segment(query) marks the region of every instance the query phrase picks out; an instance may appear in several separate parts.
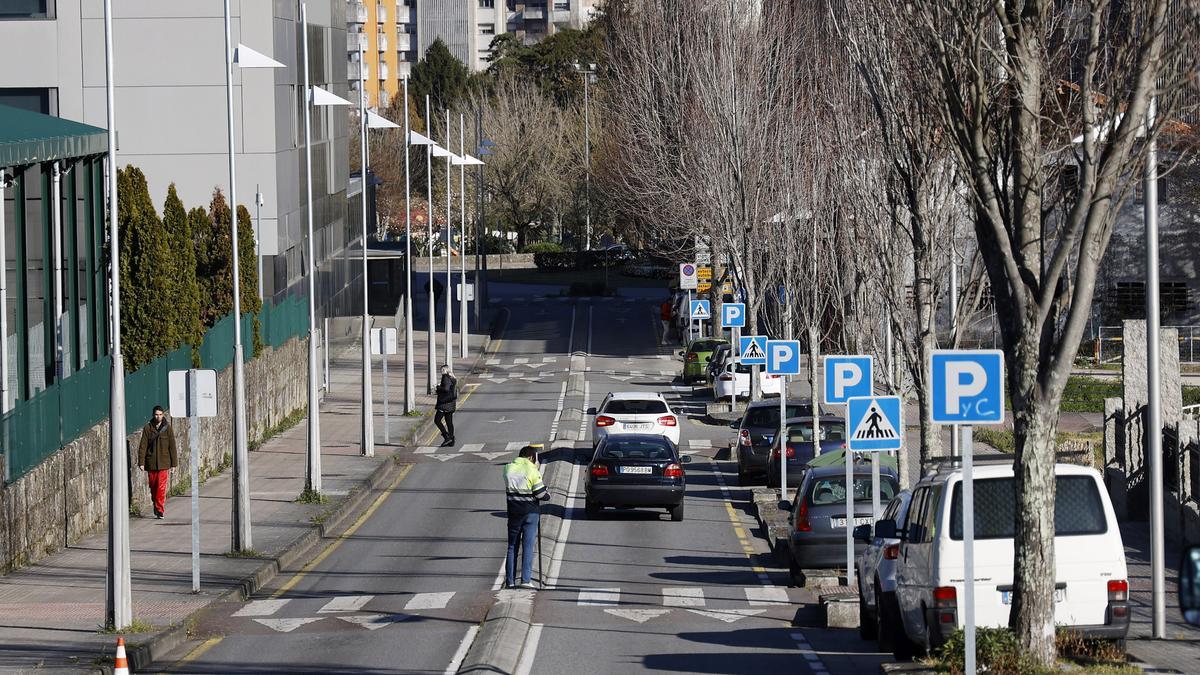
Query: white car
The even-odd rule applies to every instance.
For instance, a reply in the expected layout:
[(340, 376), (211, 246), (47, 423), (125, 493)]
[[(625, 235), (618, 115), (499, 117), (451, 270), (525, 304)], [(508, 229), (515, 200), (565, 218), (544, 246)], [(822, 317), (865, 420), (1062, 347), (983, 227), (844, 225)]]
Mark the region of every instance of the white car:
[[(751, 371), (751, 366), (729, 362), (727, 358), (722, 371), (713, 380), (713, 393), (716, 401), (731, 399), (736, 388), (737, 397), (743, 399), (748, 398), (750, 393)], [(782, 380), (780, 376), (766, 373), (764, 367), (759, 367), (760, 392), (765, 396), (778, 396), (780, 392), (780, 384)]]
[(680, 431), (680, 419), (670, 408), (664, 397), (657, 393), (631, 392), (615, 392), (607, 395), (596, 410), (593, 428), (593, 449), (606, 436), (621, 434), (650, 434), (663, 436), (678, 446)]
[(859, 629), (861, 638), (869, 640), (881, 640), (880, 650), (892, 649), (887, 637), (879, 631), (882, 602), (887, 604), (889, 616), (895, 616), (896, 565), (898, 560), (901, 540), (897, 534), (897, 530), (903, 530), (911, 501), (912, 492), (905, 490), (897, 494), (885, 507), (879, 518), (896, 524), (887, 531), (878, 530), (871, 525), (861, 525), (855, 528), (854, 535), (857, 540), (865, 543), (866, 547), (856, 560), (856, 574), (859, 586)]
[[(1129, 588), (1125, 554), (1118, 524), (1100, 473), (1088, 467), (1056, 463), (1055, 538), (1055, 625), (1086, 638), (1111, 640), (1122, 646), (1130, 624)], [(881, 627), (888, 632), (896, 658), (910, 658), (919, 652), (940, 646), (952, 632), (965, 626), (960, 604), (964, 596), (964, 548), (962, 538), (962, 466), (950, 466), (922, 479), (914, 488), (896, 568), (896, 592), (898, 617), (882, 615)], [(974, 547), (975, 625), (986, 627), (1008, 626), (1013, 601), (1014, 535), (1017, 504), (1015, 482), (1011, 459), (1002, 464), (977, 464), (974, 471), (975, 540)], [(894, 521), (879, 520), (876, 531), (894, 527)]]

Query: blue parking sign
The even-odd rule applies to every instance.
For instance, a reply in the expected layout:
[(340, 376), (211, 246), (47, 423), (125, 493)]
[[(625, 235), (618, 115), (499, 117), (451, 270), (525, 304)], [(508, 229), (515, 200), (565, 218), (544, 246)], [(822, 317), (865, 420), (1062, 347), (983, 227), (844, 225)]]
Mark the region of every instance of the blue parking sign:
[(855, 397), (848, 400), (846, 416), (847, 446), (850, 451), (873, 452), (899, 450), (903, 444), (903, 420), (901, 399), (896, 396), (872, 396), (870, 397)]
[(738, 361), (745, 365), (764, 365), (766, 362), (766, 352), (767, 336), (741, 336), (739, 340), (739, 352)]
[(786, 375), (800, 375), (801, 355), (800, 341), (795, 340), (767, 340), (767, 352), (766, 369), (769, 374)]
[(721, 307), (721, 326), (724, 328), (743, 327), (746, 325), (745, 306), (743, 303), (724, 303)]
[(852, 397), (870, 397), (873, 393), (873, 357), (869, 355), (828, 355), (823, 358), (823, 399), (826, 404), (844, 404)]
[(931, 418), (934, 423), (947, 424), (991, 424), (1004, 422), (1004, 356), (1001, 350), (935, 350), (931, 356)]

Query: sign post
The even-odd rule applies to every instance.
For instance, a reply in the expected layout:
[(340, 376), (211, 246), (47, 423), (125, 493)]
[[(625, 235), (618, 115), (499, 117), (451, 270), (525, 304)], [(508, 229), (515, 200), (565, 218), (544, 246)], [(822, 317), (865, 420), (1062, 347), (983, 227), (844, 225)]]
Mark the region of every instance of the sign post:
[[(692, 300), (692, 292), (697, 289), (698, 285), (697, 267), (694, 262), (679, 263), (679, 289), (687, 291), (688, 305), (690, 308)], [(687, 340), (689, 344), (693, 337), (693, 328), (694, 324), (693, 320), (689, 316), (688, 336)]]
[(200, 589), (199, 564), (200, 560), (199, 473), (200, 448), (199, 417), (215, 417), (217, 413), (216, 370), (199, 370), (194, 368), (186, 370), (169, 371), (169, 410), (184, 410), (189, 421), (189, 450), (190, 456), (192, 563), (192, 593), (198, 593)]
[(737, 385), (738, 344), (740, 335), (740, 328), (745, 325), (745, 305), (741, 303), (724, 303), (721, 307), (721, 322), (722, 328), (728, 328), (732, 331), (730, 344), (733, 351), (730, 361), (733, 365), (733, 385), (730, 404), (730, 412), (736, 411)]
[(371, 328), (371, 355), (381, 355), (383, 364), (383, 400), (384, 430), (384, 443), (389, 444), (390, 440), (388, 371), (388, 356), (398, 353), (398, 338), (396, 328)]
[(786, 400), (787, 376), (800, 374), (801, 351), (799, 340), (767, 340), (766, 345), (766, 367), (769, 374), (779, 375), (782, 380), (780, 386), (780, 423), (778, 439), (779, 443), (780, 483), (780, 501), (787, 499), (787, 447)]
[(930, 358), (931, 372), (931, 422), (956, 426), (955, 433), (961, 433), (962, 470), (962, 504), (964, 559), (964, 598), (965, 672), (972, 675), (976, 672), (975, 588), (974, 553), (973, 454), (973, 424), (1001, 424), (1004, 420), (1003, 398), (1004, 372), (1004, 353), (999, 350), (935, 350)]
[[(873, 358), (869, 355), (825, 355), (823, 359), (823, 399), (826, 404), (846, 404), (853, 397), (870, 397), (873, 393)], [(854, 567), (853, 513), (853, 454), (848, 448), (844, 457), (845, 467), (847, 522), (845, 537), (848, 585), (853, 585)]]

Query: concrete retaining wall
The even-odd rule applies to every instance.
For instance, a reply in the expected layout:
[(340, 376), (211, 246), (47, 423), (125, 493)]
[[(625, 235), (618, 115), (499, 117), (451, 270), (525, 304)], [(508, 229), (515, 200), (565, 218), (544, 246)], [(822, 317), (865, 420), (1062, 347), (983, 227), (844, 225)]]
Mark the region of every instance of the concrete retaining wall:
[[(106, 527), (108, 490), (108, 444), (109, 424), (106, 420), (94, 426), (23, 476), (0, 490), (0, 573), (6, 573), (34, 562), (69, 545), (99, 527)], [(261, 438), (265, 431), (305, 404), (307, 376), (307, 338), (290, 340), (278, 349), (267, 348), (261, 356), (246, 364), (247, 434), (251, 441)], [(202, 475), (213, 472), (232, 451), (232, 366), (218, 373), (218, 416), (200, 420), (200, 458)], [(150, 498), (145, 473), (136, 467), (136, 448), (140, 438), (140, 429), (129, 437), (131, 501), (140, 513), (150, 513)], [(173, 419), (180, 464), (171, 477), (172, 486), (187, 478), (191, 452), (187, 419)], [(145, 411), (145, 420), (150, 419), (150, 411)]]

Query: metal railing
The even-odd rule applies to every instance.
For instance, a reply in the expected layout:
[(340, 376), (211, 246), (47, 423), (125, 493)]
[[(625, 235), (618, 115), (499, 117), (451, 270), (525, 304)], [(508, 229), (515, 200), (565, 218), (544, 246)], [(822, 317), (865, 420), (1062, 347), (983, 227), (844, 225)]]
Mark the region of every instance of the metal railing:
[[(1124, 350), (1123, 333), (1123, 326), (1100, 326), (1094, 341), (1094, 358), (1099, 365), (1122, 363)], [(1197, 358), (1200, 358), (1200, 327), (1194, 326), (1162, 326), (1162, 329), (1174, 329), (1178, 331), (1179, 358), (1181, 363), (1197, 363)]]

